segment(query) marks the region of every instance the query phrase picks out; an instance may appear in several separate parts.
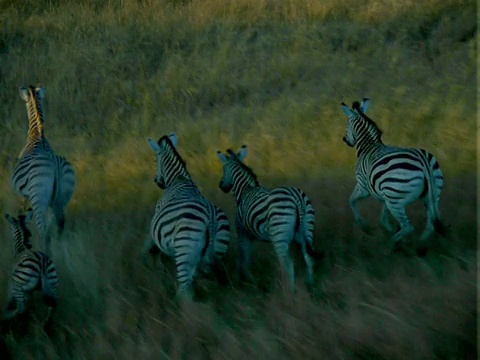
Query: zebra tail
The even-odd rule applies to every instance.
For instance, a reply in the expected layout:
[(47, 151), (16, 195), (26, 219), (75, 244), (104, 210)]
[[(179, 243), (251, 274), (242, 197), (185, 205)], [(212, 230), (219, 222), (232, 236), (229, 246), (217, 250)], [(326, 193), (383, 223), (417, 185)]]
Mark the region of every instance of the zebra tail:
[(428, 180), (425, 186), (428, 186), (428, 192), (429, 202), (432, 209), (434, 215), (433, 222), (434, 229), (443, 237), (447, 236), (448, 230), (447, 226), (440, 220), (438, 205), (436, 202), (435, 197), (433, 193), (434, 185), (435, 187), (433, 173), (431, 168), (429, 165), (427, 174)]
[[(309, 198), (302, 191), (302, 196), (303, 218), (300, 225), (303, 232), (306, 249), (307, 254), (315, 260), (322, 260), (324, 257), (324, 251), (315, 251), (312, 244), (313, 238), (313, 228), (315, 220), (315, 211), (311, 202)], [(300, 209), (297, 208), (298, 221), (300, 221)], [(308, 225), (311, 224), (312, 228)]]

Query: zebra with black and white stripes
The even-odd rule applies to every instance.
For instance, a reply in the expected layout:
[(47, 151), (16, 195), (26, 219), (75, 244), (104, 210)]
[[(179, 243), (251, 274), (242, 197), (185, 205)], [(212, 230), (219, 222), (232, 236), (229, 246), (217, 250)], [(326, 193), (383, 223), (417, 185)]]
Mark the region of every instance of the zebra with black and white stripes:
[(223, 175), (219, 187), (226, 193), (232, 191), (236, 202), (235, 223), (238, 239), (238, 246), (240, 258), (239, 265), (240, 274), (249, 281), (255, 282), (248, 268), (251, 242), (255, 240), (266, 241), (271, 241), (281, 264), (286, 271), (291, 289), (294, 290), (294, 266), (293, 261), (289, 253), (290, 245), (294, 241), (300, 246), (307, 269), (307, 286), (311, 289), (313, 285), (313, 259), (322, 257), (322, 253), (316, 253), (313, 249), (313, 237), (315, 221), (315, 212), (310, 200), (303, 191), (295, 187), (280, 187), (273, 189), (268, 189), (260, 186), (256, 176), (250, 168), (243, 163), (247, 153), (247, 148), (244, 144), (237, 153), (228, 148), (226, 155), (217, 149), (217, 154), (223, 165)]
[(46, 254), (40, 251), (33, 251), (31, 241), (31, 233), (28, 226), (33, 214), (30, 208), (26, 215), (20, 214), (17, 218), (5, 213), (5, 218), (9, 221), (12, 235), (15, 243), (15, 264), (12, 271), (12, 276), (9, 288), (8, 302), (3, 314), (2, 319), (7, 320), (12, 318), (25, 312), (27, 303), (33, 291), (37, 290), (41, 290), (44, 300), (48, 307), (48, 313), (47, 320), (50, 315), (52, 310), (57, 304), (57, 295), (58, 277), (56, 269), (50, 257)]
[(193, 294), (193, 280), (197, 271), (208, 272), (210, 267), (217, 276), (220, 282), (226, 280), (222, 261), (228, 249), (230, 238), (230, 229), (228, 219), (224, 212), (202, 196), (197, 186), (193, 181), (183, 160), (176, 150), (177, 142), (177, 135), (173, 133), (162, 137), (156, 142), (149, 138), (147, 140), (156, 157), (156, 172), (155, 183), (164, 191), (156, 206), (155, 213), (151, 222), (150, 233), (145, 242), (143, 253), (144, 262), (147, 251), (155, 254), (157, 246), (164, 254), (175, 258), (178, 284), (177, 296), (184, 295), (191, 298)]
[(29, 126), (27, 141), (17, 160), (11, 179), (11, 184), (18, 194), (23, 195), (25, 204), (29, 201), (34, 213), (36, 224), (46, 253), (50, 254), (49, 239), (47, 221), (47, 214), (50, 206), (55, 216), (60, 235), (64, 229), (65, 219), (64, 211), (72, 196), (75, 186), (75, 174), (72, 166), (64, 157), (56, 155), (44, 134), (44, 118), (43, 107), (44, 89), (40, 86), (20, 87), (20, 96), (25, 102), (28, 114)]
[[(340, 104), (347, 117), (347, 129), (343, 139), (349, 147), (357, 147), (358, 160), (356, 167), (356, 177), (357, 183), (350, 197), (350, 204), (356, 221), (364, 232), (370, 233), (369, 228), (364, 222), (357, 209), (357, 201), (372, 196), (383, 203), (383, 209), (381, 215), (381, 223), (389, 232), (394, 234), (392, 238), (395, 252), (399, 249), (401, 239), (411, 233), (414, 229), (407, 216), (406, 207), (418, 199), (422, 199), (427, 211), (427, 222), (426, 227), (421, 237), (421, 246), (417, 249), (418, 255), (426, 255), (426, 249), (425, 242), (436, 229), (443, 236), (446, 232), (446, 228), (440, 220), (439, 209), (440, 194), (444, 183), (443, 175), (438, 162), (432, 154), (423, 149), (392, 147), (384, 144), (381, 138), (382, 132), (373, 120), (366, 115), (369, 105), (369, 99), (364, 98), (361, 103), (355, 101), (350, 109), (344, 102)], [(399, 224), (400, 228), (395, 234), (389, 218), (390, 213)]]

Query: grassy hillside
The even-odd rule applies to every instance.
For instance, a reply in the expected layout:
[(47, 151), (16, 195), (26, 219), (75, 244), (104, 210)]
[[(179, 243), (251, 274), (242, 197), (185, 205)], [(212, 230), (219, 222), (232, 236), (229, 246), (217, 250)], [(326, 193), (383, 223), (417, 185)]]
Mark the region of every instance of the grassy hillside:
[[(392, 1), (269, 0), (21, 1), (3, 0), (0, 4), (0, 114), (3, 126), (0, 147), (0, 210), (13, 213), (19, 201), (8, 184), (14, 162), (26, 139), (27, 124), (25, 107), (17, 92), (20, 85), (42, 83), (45, 88), (45, 133), (55, 150), (73, 162), (77, 175), (77, 188), (67, 211), (67, 227), (63, 239), (54, 242), (54, 259), (59, 269), (61, 302), (50, 327), (40, 327), (45, 308), (35, 301), (28, 329), (15, 327), (3, 333), (3, 341), (14, 358), (192, 358), (386, 358), (476, 358), (476, 219), (477, 16), (476, 2), (456, 0)], [(173, 130), (179, 135), (179, 151), (205, 195), (224, 208), (233, 221), (234, 200), (217, 189), (222, 171), (214, 150), (249, 145), (248, 162), (264, 185), (296, 185), (308, 192), (317, 211), (316, 247), (326, 249), (326, 259), (316, 267), (317, 296), (310, 300), (303, 287), (304, 264), (295, 251), (298, 293), (293, 299), (282, 294), (279, 267), (270, 246), (259, 244), (253, 248), (252, 271), (259, 281), (259, 289), (241, 285), (235, 277), (236, 241), (234, 232), (227, 263), (232, 282), (226, 289), (207, 279), (198, 280), (199, 301), (185, 313), (171, 300), (175, 289), (174, 265), (166, 258), (152, 271), (142, 266), (138, 258), (160, 190), (153, 183), (154, 159), (145, 138), (157, 138)], [(354, 184), (355, 152), (340, 141), (346, 129), (340, 101), (351, 102), (365, 96), (371, 99), (370, 115), (383, 130), (385, 143), (426, 148), (436, 155), (447, 178), (440, 210), (452, 229), (446, 239), (435, 238), (429, 255), (424, 260), (411, 255), (390, 255), (388, 237), (380, 229), (372, 236), (364, 236), (355, 224), (347, 201)], [(13, 250), (6, 221), (0, 221), (4, 250), (0, 254), (0, 306), (4, 305)], [(422, 207), (417, 203), (408, 210), (417, 231), (409, 240), (411, 249), (426, 220)], [(380, 205), (371, 199), (359, 207), (371, 225), (378, 223)]]

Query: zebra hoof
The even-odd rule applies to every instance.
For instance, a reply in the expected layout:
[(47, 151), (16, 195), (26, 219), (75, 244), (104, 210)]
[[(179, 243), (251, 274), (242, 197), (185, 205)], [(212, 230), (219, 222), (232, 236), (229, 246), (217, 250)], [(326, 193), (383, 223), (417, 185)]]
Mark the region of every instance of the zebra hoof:
[(373, 228), (367, 225), (361, 225), (360, 227), (363, 232), (367, 235), (372, 235), (373, 233)]
[(419, 257), (425, 257), (427, 254), (427, 248), (425, 247), (421, 247), (416, 249), (416, 252)]
[(401, 253), (402, 248), (400, 242), (396, 242), (395, 244), (394, 242), (393, 249), (393, 253), (398, 254), (400, 251)]

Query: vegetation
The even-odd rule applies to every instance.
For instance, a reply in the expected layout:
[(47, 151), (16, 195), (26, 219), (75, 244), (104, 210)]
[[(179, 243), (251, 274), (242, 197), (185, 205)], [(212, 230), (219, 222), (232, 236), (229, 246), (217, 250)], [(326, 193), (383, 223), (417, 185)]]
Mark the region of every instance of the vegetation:
[[(476, 198), (476, 88), (477, 30), (476, 3), (471, 0), (370, 0), (358, 3), (351, 0), (133, 0), (113, 1), (3, 0), (0, 4), (0, 111), (3, 127), (0, 149), (0, 206), (4, 211), (15, 212), (20, 201), (8, 184), (15, 160), (25, 141), (27, 128), (25, 108), (17, 93), (19, 85), (42, 83), (45, 87), (46, 135), (55, 150), (74, 163), (78, 185), (68, 210), (65, 236), (51, 244), (60, 278), (60, 304), (49, 326), (41, 327), (45, 309), (39, 300), (31, 302), (31, 319), (4, 329), (1, 342), (14, 359), (121, 358), (249, 358), (476, 359)], [(179, 151), (205, 195), (226, 210), (233, 221), (233, 198), (217, 189), (222, 170), (214, 150), (249, 145), (248, 162), (264, 186), (295, 185), (305, 189), (317, 211), (315, 247), (326, 251), (326, 258), (316, 267), (316, 293), (311, 299), (302, 283), (304, 265), (295, 251), (298, 291), (293, 298), (284, 293), (278, 264), (270, 245), (256, 244), (251, 268), (259, 283), (257, 288), (242, 285), (235, 276), (236, 242), (234, 233), (226, 264), (232, 283), (223, 289), (210, 279), (198, 279), (198, 302), (183, 310), (172, 300), (175, 290), (174, 263), (165, 258), (151, 270), (138, 261), (155, 204), (162, 192), (153, 184), (154, 158), (145, 141), (173, 131), (179, 135)], [(408, 209), (418, 232), (409, 238), (406, 254), (391, 255), (388, 236), (379, 230), (372, 236), (364, 236), (355, 224), (347, 201), (354, 184), (355, 151), (342, 144), (346, 121), (339, 102), (351, 102), (365, 96), (371, 99), (370, 115), (383, 130), (386, 144), (424, 147), (437, 156), (446, 177), (440, 212), (451, 227), (448, 237), (432, 239), (432, 248), (426, 258), (415, 257), (413, 243), (424, 226), (425, 215), (419, 203)], [(3, 307), (12, 264), (13, 246), (6, 221), (0, 223), (4, 249), (0, 254), (0, 303)], [(377, 224), (381, 206), (370, 199), (359, 208), (371, 224)]]

